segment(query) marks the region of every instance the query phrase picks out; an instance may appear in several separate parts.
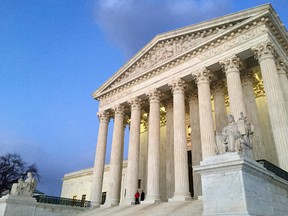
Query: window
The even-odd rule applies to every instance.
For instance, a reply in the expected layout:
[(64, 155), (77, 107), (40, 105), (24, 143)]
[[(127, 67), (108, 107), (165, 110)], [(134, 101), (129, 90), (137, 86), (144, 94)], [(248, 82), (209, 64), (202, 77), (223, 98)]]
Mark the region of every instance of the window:
[(138, 179), (138, 188), (141, 188), (141, 179)]
[(82, 199), (80, 199), (85, 201), (86, 197), (86, 194), (84, 194), (83, 196), (82, 194)]
[(86, 195), (85, 193), (83, 196), (82, 194), (81, 203), (81, 207), (83, 207), (85, 203)]
[(104, 204), (106, 200), (106, 192), (102, 192), (102, 199), (101, 204)]

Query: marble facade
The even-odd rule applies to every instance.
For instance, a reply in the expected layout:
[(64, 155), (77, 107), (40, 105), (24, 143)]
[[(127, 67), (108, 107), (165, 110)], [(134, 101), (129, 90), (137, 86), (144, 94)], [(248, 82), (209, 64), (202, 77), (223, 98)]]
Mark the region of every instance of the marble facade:
[[(255, 127), (253, 155), (255, 159), (266, 159), (288, 172), (288, 160), (287, 156), (288, 146), (288, 114), (287, 110), (288, 86), (287, 74), (288, 46), (288, 36), (285, 28), (270, 4), (257, 7), (166, 33), (158, 35), (141, 50), (94, 93), (93, 97), (99, 101), (99, 127), (97, 147), (92, 179), (91, 196), (92, 206), (100, 207), (103, 180), (108, 129), (109, 119), (114, 118), (114, 124), (106, 205), (113, 206), (122, 203), (131, 204), (140, 178), (146, 193), (146, 202), (154, 203), (164, 201), (183, 201), (191, 199), (187, 150), (191, 150), (193, 166), (199, 165), (201, 160), (215, 156), (215, 136), (226, 125), (225, 116), (230, 113), (238, 120), (241, 111)], [(120, 199), (122, 175), (123, 148), (124, 142), (124, 129), (128, 123), (130, 127), (127, 173), (125, 188), (126, 192), (124, 199)], [(202, 196), (200, 175), (193, 172), (193, 183), (194, 197)], [(192, 131), (188, 133), (188, 125)]]

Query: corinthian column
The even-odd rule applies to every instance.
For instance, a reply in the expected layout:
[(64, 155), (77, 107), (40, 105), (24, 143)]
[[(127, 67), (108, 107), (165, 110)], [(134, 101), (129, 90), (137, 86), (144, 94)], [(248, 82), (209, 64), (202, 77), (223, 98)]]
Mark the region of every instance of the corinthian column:
[(114, 114), (114, 125), (112, 142), (112, 146), (110, 159), (109, 180), (109, 185), (107, 193), (107, 200), (106, 205), (113, 206), (118, 205), (120, 200), (121, 184), (122, 175), (123, 153), (123, 144), (124, 138), (123, 140), (124, 128), (124, 107), (120, 105), (117, 106), (113, 108)]
[(131, 106), (131, 113), (130, 134), (129, 144), (128, 157), (127, 173), (126, 190), (126, 196), (124, 202), (126, 203), (130, 203), (130, 204), (135, 201), (134, 194), (136, 193), (138, 186), (139, 161), (140, 136), (141, 111), (141, 99), (137, 98), (132, 99), (128, 102)]
[(225, 100), (225, 95), (224, 91), (225, 83), (223, 80), (221, 80), (215, 83), (214, 82), (213, 89), (214, 107), (215, 121), (216, 132), (220, 134), (222, 133), (222, 130), (225, 125), (227, 125), (227, 118)]
[(175, 190), (173, 198), (169, 201), (183, 201), (191, 199), (191, 196), (189, 190), (188, 164), (187, 153), (186, 133), (185, 114), (185, 96), (184, 91), (186, 87), (186, 83), (182, 80), (178, 79), (169, 84), (173, 94), (173, 111), (174, 119), (173, 117), (174, 127), (174, 170), (176, 178), (175, 179)]
[(172, 198), (175, 190), (175, 181), (174, 162), (174, 143), (173, 114), (173, 100), (169, 100), (166, 104), (166, 120), (167, 118), (166, 125), (166, 189), (167, 199)]
[(277, 68), (282, 86), (282, 91), (283, 89), (285, 104), (288, 112), (288, 82), (287, 75), (288, 69), (287, 62), (282, 59), (278, 59), (276, 62), (277, 66)]
[(196, 82), (198, 87), (199, 109), (200, 130), (201, 138), (202, 153), (202, 157), (203, 161), (207, 157), (215, 155), (215, 140), (214, 129), (212, 111), (211, 101), (210, 84), (211, 72), (205, 68), (192, 75), (194, 78)]
[(285, 106), (285, 101), (281, 86), (281, 82), (278, 74), (274, 58), (275, 50), (271, 42), (263, 42), (265, 43), (260, 43), (256, 46), (251, 48), (259, 62), (262, 74), (263, 81), (268, 105), (272, 131), (279, 160), (279, 164), (282, 169), (288, 171), (288, 157), (287, 159), (288, 151), (288, 144), (287, 140), (288, 134), (288, 117), (287, 110)]
[(148, 133), (149, 133), (148, 138), (149, 139), (148, 144), (148, 162), (147, 185), (147, 197), (145, 201), (153, 203), (161, 201), (160, 194), (160, 186), (159, 188), (160, 180), (159, 182), (160, 176), (159, 177), (160, 169), (160, 99), (162, 95), (160, 91), (156, 90), (153, 90), (146, 95), (149, 97), (150, 107)]
[(236, 121), (238, 120), (240, 116), (240, 112), (243, 112), (244, 116), (246, 116), (246, 109), (244, 100), (242, 87), (241, 85), (240, 72), (239, 70), (242, 65), (242, 63), (238, 57), (234, 56), (228, 58), (226, 58), (222, 61), (219, 62), (222, 67), (224, 72), (225, 72), (227, 80), (228, 93), (230, 106), (230, 111), (233, 116), (234, 116)]
[(263, 140), (262, 138), (263, 136), (261, 128), (260, 120), (254, 93), (253, 82), (252, 71), (246, 71), (246, 72), (242, 78), (242, 84), (245, 101), (245, 102), (247, 109), (247, 116), (248, 122), (250, 122), (254, 125), (253, 144), (253, 156), (255, 160), (264, 159), (265, 157), (265, 151), (264, 147), (266, 144)]
[[(199, 111), (198, 96), (197, 92), (193, 92), (191, 96), (189, 98), (190, 118), (191, 135), (192, 153), (192, 166), (200, 165), (200, 161), (202, 160), (201, 143), (200, 130), (199, 115)], [(194, 197), (198, 197), (202, 195), (201, 179), (200, 174), (193, 171), (193, 183)]]
[(98, 116), (100, 121), (98, 135), (97, 146), (95, 160), (94, 164), (92, 180), (91, 199), (91, 203), (93, 207), (100, 207), (102, 198), (102, 190), (103, 178), (105, 162), (106, 146), (107, 141), (108, 125), (110, 117), (108, 112), (107, 111), (103, 111), (98, 113)]

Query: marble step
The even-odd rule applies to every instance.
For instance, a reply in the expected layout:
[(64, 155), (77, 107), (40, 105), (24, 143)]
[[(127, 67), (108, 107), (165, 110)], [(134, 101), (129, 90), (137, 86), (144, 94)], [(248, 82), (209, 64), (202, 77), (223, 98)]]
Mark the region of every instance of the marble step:
[(165, 202), (154, 204), (144, 204), (128, 206), (123, 205), (112, 207), (102, 207), (88, 210), (78, 216), (111, 216), (115, 215), (120, 216), (136, 216), (134, 215), (141, 216), (180, 216), (178, 215), (185, 216), (201, 216), (203, 211), (203, 207), (202, 200), (191, 200), (193, 201), (179, 202)]

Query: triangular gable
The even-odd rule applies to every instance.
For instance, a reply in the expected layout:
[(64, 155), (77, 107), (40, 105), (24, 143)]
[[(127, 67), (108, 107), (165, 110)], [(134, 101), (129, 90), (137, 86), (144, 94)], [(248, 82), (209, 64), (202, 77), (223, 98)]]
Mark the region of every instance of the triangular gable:
[(102, 95), (122, 85), (135, 77), (144, 73), (149, 70), (175, 58), (196, 46), (203, 43), (211, 38), (214, 38), (228, 31), (235, 26), (241, 25), (241, 24), (254, 17), (265, 12), (269, 12), (271, 5), (267, 4), (258, 7), (235, 13), (186, 27), (158, 35), (135, 55), (132, 59), (121, 68), (107, 81), (96, 91), (92, 94), (94, 98), (98, 98)]

